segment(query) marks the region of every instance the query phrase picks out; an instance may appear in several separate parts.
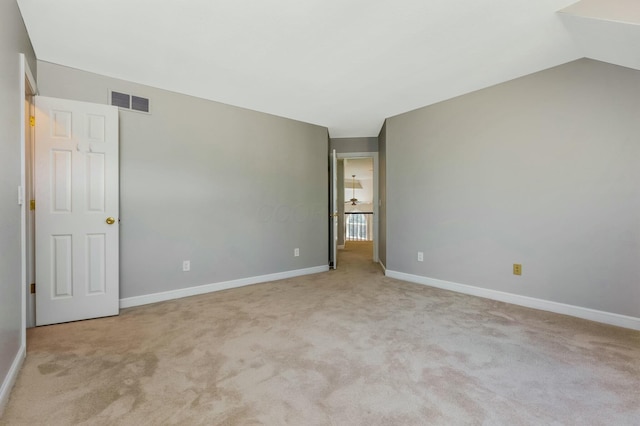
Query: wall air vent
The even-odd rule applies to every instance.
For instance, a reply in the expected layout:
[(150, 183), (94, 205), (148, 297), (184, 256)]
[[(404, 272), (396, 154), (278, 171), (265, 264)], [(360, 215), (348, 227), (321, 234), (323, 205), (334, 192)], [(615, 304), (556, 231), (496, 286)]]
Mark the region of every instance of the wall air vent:
[(132, 110), (144, 112), (149, 113), (149, 99), (136, 96), (132, 95), (131, 108)]
[(150, 102), (148, 98), (141, 97), (124, 93), (114, 91), (110, 91), (110, 104), (119, 108), (134, 111), (146, 113), (150, 113)]
[(121, 108), (129, 109), (130, 107), (130, 95), (113, 91), (111, 93), (111, 105)]

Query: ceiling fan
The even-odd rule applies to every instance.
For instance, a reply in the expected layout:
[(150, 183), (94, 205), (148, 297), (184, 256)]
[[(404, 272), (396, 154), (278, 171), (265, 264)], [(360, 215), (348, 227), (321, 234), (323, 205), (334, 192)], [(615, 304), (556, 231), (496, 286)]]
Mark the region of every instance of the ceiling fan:
[(355, 176), (357, 175), (352, 175), (352, 184), (353, 194), (352, 198), (348, 201), (345, 201), (345, 203), (349, 203), (350, 202), (352, 206), (359, 204), (359, 202), (357, 198), (355, 196)]

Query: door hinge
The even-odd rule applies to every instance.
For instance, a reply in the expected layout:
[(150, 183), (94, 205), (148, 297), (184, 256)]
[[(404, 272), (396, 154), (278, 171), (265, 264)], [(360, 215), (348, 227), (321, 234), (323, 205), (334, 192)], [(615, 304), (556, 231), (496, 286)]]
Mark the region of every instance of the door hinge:
[(30, 200), (30, 210), (35, 210), (36, 206), (36, 201), (34, 200)]
[(30, 292), (31, 294), (35, 294), (36, 292), (36, 285), (35, 283), (31, 283), (30, 286)]
[(35, 127), (35, 116), (30, 116), (30, 125), (31, 127)]

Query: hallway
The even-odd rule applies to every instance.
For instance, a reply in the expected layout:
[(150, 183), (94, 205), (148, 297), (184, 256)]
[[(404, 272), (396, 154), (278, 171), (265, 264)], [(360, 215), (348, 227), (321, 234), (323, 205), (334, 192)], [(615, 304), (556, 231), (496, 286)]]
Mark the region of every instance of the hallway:
[(337, 271), (345, 270), (346, 271), (357, 271), (368, 272), (383, 275), (383, 271), (380, 265), (372, 261), (373, 249), (373, 241), (346, 241), (344, 249), (338, 249), (338, 256)]

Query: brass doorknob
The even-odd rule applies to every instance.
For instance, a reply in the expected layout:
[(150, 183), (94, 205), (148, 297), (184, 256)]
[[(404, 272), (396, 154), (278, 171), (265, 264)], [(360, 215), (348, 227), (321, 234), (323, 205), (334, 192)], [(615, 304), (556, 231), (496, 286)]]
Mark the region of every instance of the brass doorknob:
[(109, 225), (111, 225), (115, 223), (115, 219), (113, 217), (109, 217), (106, 219), (106, 223)]

